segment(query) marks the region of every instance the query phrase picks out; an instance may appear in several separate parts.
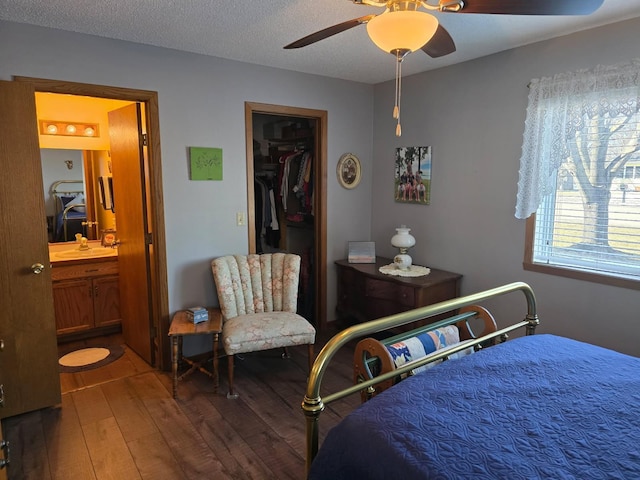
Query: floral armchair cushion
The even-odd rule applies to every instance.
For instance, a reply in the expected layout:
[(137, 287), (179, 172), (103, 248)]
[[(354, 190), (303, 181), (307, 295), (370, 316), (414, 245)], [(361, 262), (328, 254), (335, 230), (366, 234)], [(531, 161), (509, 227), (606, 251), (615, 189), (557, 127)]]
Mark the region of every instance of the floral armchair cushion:
[(230, 355), (238, 353), (258, 351), (298, 345), (313, 344), (315, 340), (315, 329), (311, 324), (298, 314), (287, 312), (272, 312), (243, 315), (227, 320), (224, 325), (222, 337), (222, 344), (226, 353)]

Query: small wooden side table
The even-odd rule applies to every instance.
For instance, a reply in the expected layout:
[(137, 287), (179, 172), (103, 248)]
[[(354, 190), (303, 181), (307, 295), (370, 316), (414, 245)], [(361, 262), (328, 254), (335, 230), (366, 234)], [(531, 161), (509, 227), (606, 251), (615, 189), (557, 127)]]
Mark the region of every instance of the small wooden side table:
[[(218, 354), (217, 356), (219, 336), (222, 330), (222, 315), (219, 308), (207, 308), (209, 318), (207, 321), (196, 324), (189, 318), (186, 311), (179, 311), (175, 313), (172, 319), (168, 335), (171, 337), (172, 349), (173, 395), (177, 399), (177, 389), (178, 381), (182, 379), (195, 370), (199, 370), (213, 379), (214, 383), (214, 392), (217, 392), (219, 383), (218, 366)], [(182, 355), (182, 345), (183, 337), (189, 335), (203, 335), (207, 334), (213, 334), (213, 373), (203, 367), (202, 363), (199, 363)], [(178, 361), (183, 361), (190, 365), (190, 369), (178, 377)]]

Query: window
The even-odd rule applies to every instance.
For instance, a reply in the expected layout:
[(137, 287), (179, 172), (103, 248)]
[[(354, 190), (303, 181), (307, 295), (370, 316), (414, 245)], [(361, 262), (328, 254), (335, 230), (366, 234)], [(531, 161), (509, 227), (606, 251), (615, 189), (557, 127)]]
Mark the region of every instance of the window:
[(525, 129), (516, 214), (517, 218), (528, 218), (524, 267), (529, 269), (640, 289), (640, 60), (628, 64), (573, 73), (532, 81)]

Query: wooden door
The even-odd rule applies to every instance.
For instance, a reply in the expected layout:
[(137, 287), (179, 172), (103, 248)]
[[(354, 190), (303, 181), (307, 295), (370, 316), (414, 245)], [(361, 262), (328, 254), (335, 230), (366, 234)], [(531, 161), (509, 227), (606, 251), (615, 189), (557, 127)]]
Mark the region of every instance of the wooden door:
[[(49, 261), (42, 175), (38, 139), (34, 87), (28, 84), (0, 81), (0, 201), (0, 230), (2, 234), (0, 245), (0, 338), (5, 344), (0, 356), (0, 383), (4, 392), (4, 401), (0, 411), (0, 419), (60, 403), (61, 399), (58, 369), (54, 311)], [(31, 265), (43, 265), (41, 273), (36, 273), (39, 269)]]
[(121, 309), (123, 334), (126, 344), (146, 361), (153, 365), (155, 361), (155, 353), (152, 349), (151, 329), (153, 324), (150, 304), (149, 252), (146, 239), (150, 237), (147, 215), (144, 153), (140, 104), (136, 103), (108, 113), (111, 152), (113, 185), (113, 198), (117, 222), (116, 226), (117, 236), (120, 243), (118, 247)]

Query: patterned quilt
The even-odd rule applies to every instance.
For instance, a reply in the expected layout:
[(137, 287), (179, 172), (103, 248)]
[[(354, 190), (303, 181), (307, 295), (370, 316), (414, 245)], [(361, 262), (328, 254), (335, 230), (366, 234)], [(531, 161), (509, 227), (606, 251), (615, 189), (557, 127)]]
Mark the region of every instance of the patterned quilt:
[(407, 379), (364, 404), (329, 432), (311, 468), (309, 479), (510, 479), (640, 479), (640, 359), (595, 346), (556, 336), (540, 334), (515, 339), (458, 359), (449, 361)]

